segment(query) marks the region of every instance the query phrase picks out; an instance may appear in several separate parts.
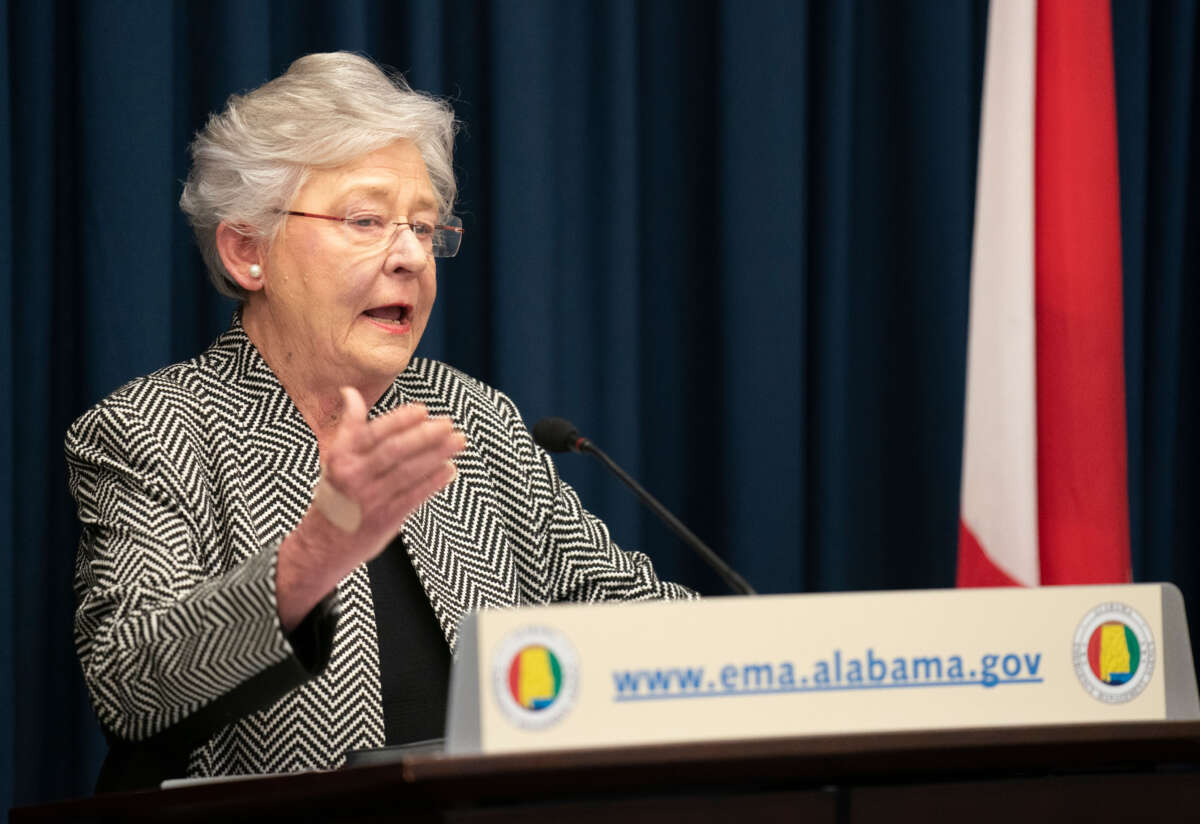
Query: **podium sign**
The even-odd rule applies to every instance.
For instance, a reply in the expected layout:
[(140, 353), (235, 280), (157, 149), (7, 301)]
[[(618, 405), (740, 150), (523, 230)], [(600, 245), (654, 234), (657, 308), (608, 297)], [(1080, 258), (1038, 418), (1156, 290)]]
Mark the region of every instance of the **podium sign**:
[(1048, 724), (1197, 719), (1200, 713), (1182, 596), (1172, 584), (947, 590), (710, 598), (692, 602), (568, 605), (478, 612), (463, 621), (453, 665), (446, 748), (451, 755), (820, 734)]

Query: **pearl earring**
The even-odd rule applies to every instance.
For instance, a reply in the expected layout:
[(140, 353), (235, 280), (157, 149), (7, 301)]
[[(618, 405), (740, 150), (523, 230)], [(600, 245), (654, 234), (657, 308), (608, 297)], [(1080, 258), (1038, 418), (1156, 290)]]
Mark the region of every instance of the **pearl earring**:
[(258, 279), (262, 277), (262, 270), (260, 264), (252, 264), (249, 268), (249, 275), (251, 278)]

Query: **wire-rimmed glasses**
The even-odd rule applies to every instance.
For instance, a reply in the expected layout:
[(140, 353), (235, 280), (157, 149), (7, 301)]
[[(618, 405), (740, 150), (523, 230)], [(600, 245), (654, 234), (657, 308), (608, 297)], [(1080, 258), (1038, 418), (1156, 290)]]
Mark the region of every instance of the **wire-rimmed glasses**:
[(281, 214), (334, 221), (342, 224), (345, 237), (350, 244), (365, 248), (391, 248), (403, 227), (409, 227), (427, 253), (436, 258), (453, 258), (459, 250), (463, 234), (462, 221), (456, 216), (447, 216), (444, 223), (436, 224), (423, 221), (393, 221), (374, 215), (337, 216), (290, 210), (280, 210)]

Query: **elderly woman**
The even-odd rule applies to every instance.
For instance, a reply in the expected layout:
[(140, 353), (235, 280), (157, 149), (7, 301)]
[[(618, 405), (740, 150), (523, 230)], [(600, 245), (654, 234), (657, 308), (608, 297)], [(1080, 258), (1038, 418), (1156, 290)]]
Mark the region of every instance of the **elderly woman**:
[(66, 435), (70, 482), (83, 528), (76, 569), (76, 643), (90, 695), (111, 747), (98, 785), (104, 789), (151, 785), (162, 778), (336, 767), (346, 751), (442, 735), (449, 658), (460, 619), (473, 609), (554, 602), (682, 597), (689, 591), (658, 580), (646, 556), (619, 550), (532, 440), (507, 397), (441, 363), (413, 357), (436, 299), (436, 258), (454, 256), (462, 239), (461, 223), (450, 214), (456, 191), (452, 169), (453, 113), (444, 103), (409, 88), (360, 56), (337, 53), (302, 57), (277, 79), (229, 103), (194, 140), (193, 165), (181, 199), (217, 289), (242, 301), (230, 328), (201, 356), (128, 383), (81, 417)]

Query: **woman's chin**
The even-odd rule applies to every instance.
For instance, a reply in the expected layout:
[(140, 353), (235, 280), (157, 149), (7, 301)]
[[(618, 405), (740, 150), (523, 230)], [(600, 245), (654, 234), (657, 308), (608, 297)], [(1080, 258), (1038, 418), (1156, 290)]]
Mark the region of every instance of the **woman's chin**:
[(374, 379), (393, 379), (406, 369), (416, 348), (417, 337), (410, 328), (406, 334), (387, 333), (372, 330), (372, 335), (360, 337), (353, 360), (364, 374)]

